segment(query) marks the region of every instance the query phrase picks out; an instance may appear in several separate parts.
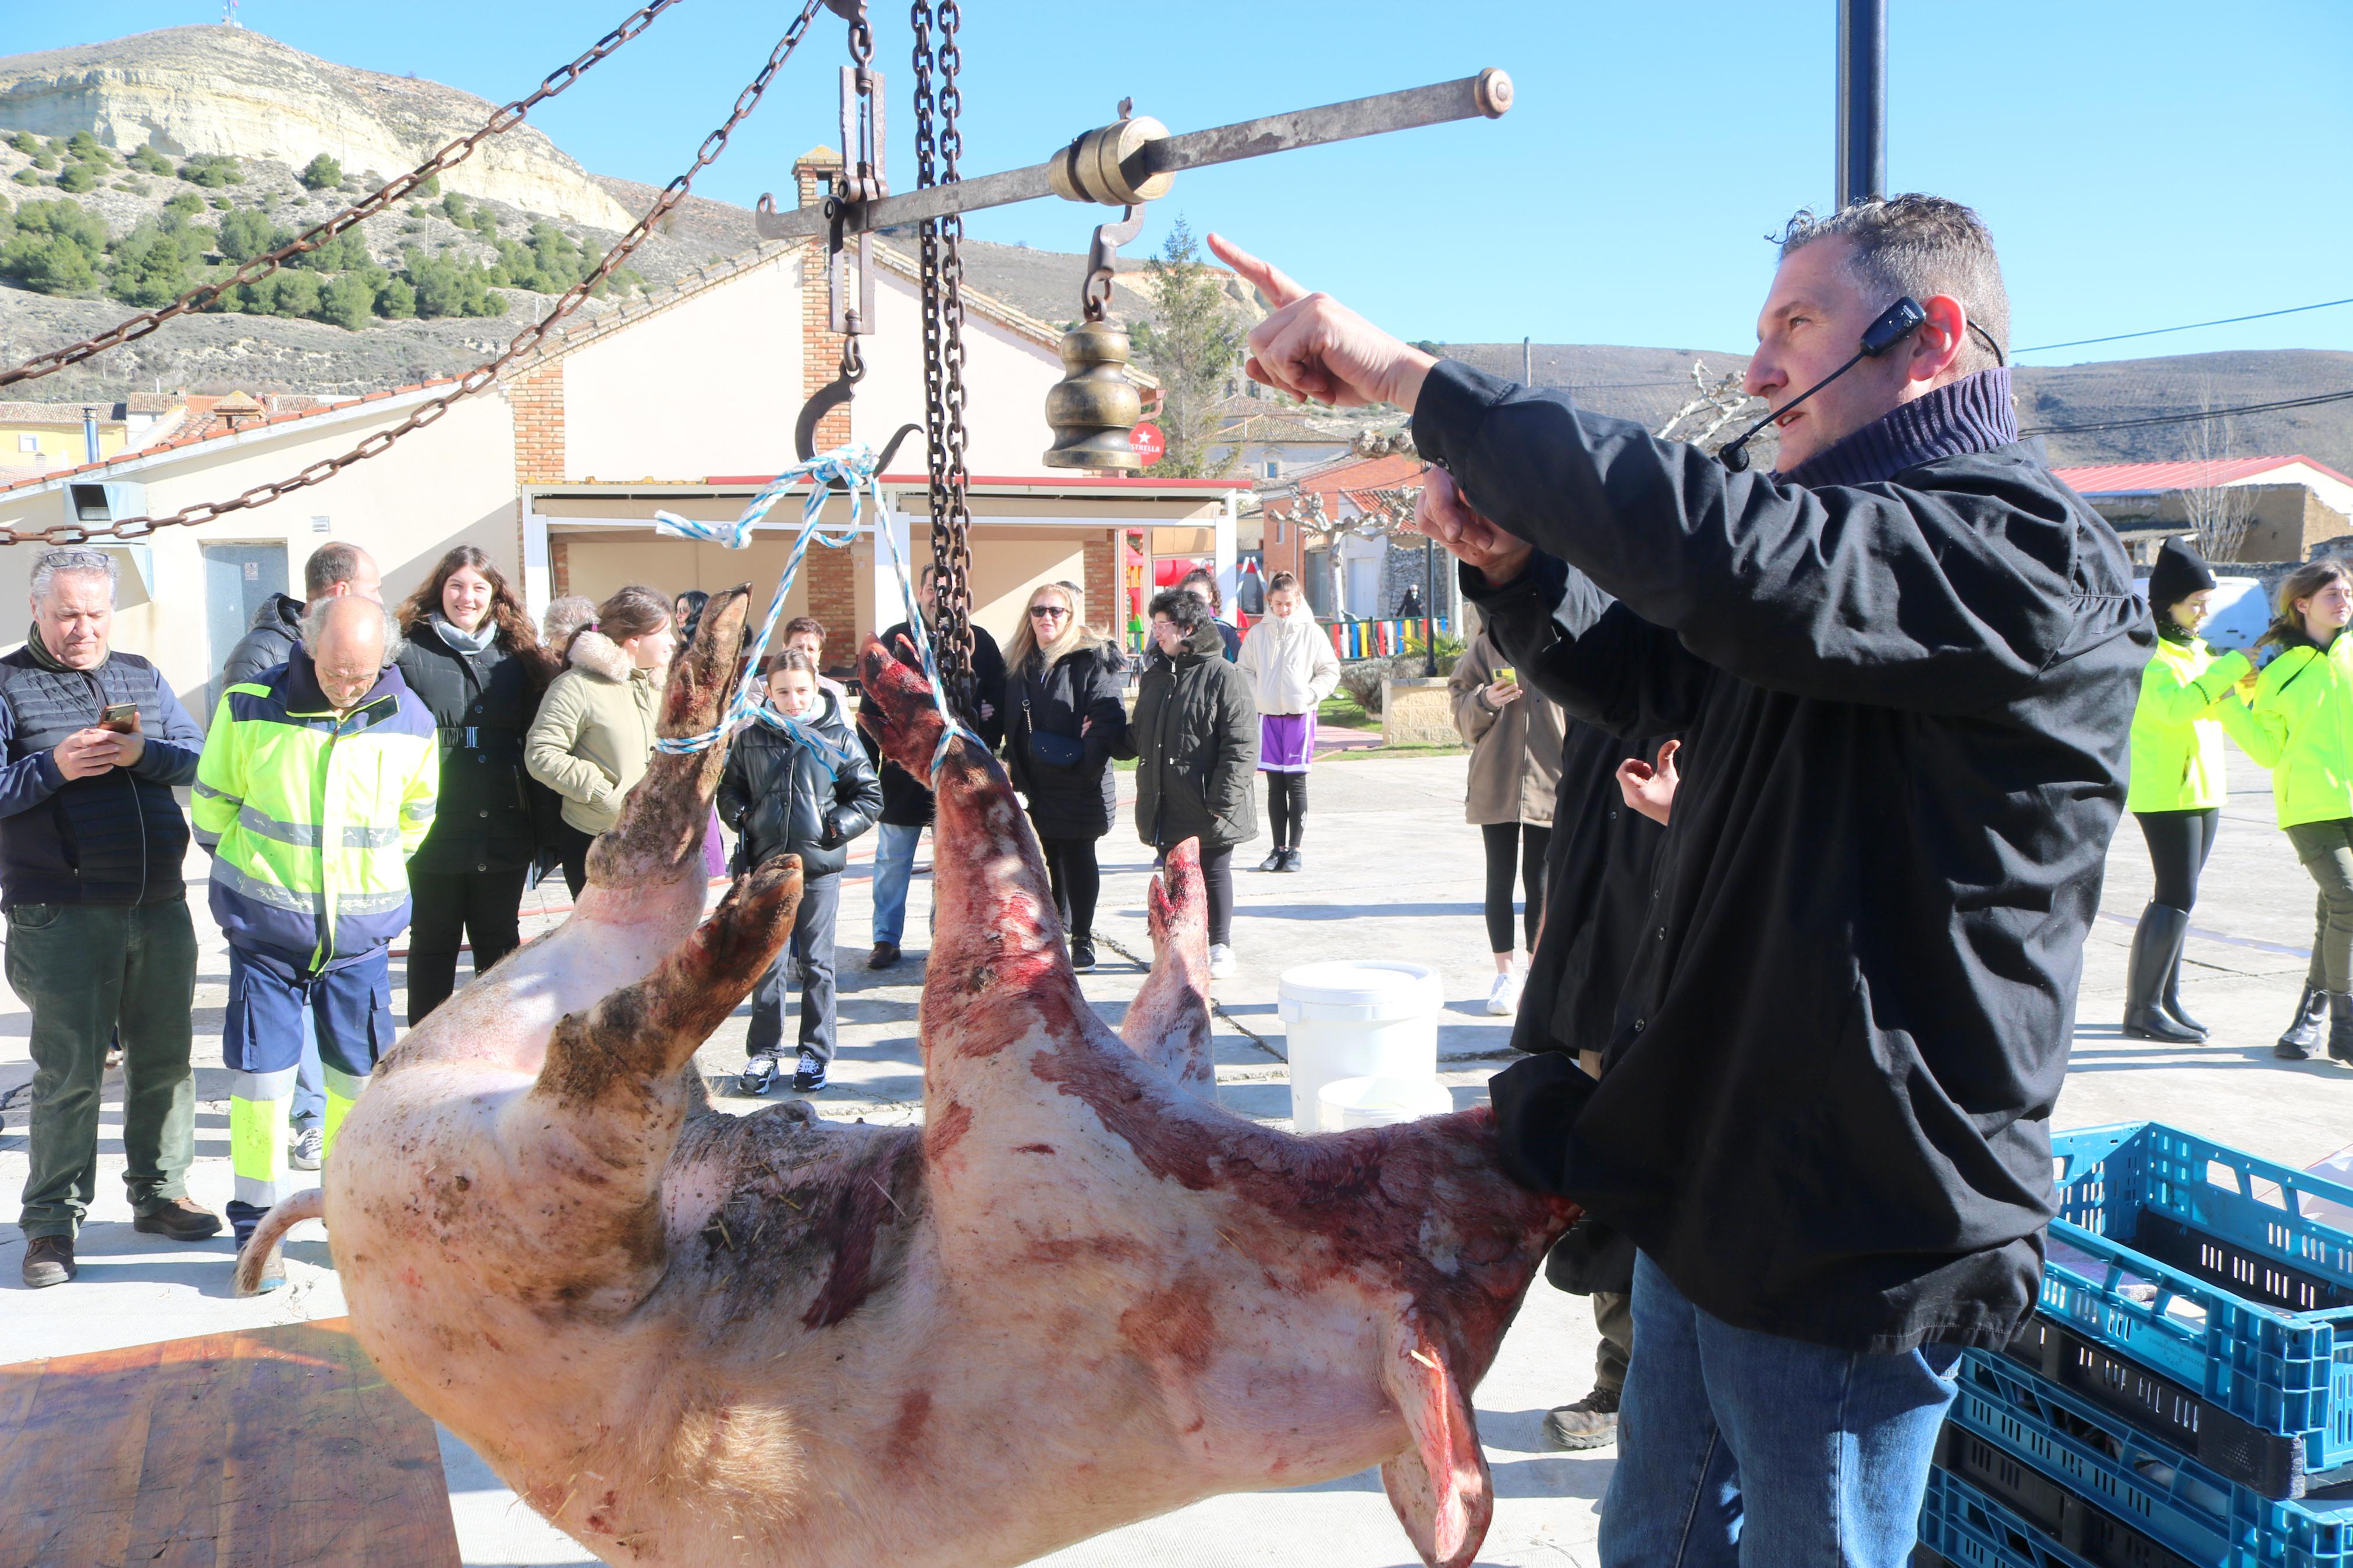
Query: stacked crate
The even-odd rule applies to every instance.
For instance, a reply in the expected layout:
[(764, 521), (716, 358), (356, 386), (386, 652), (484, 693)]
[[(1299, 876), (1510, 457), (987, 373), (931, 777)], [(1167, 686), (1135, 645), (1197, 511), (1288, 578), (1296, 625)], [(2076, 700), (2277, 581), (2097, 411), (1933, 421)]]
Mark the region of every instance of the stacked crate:
[(2130, 1123), (2054, 1137), (2061, 1194), (2038, 1313), (2006, 1354), (1968, 1351), (1923, 1510), (1920, 1562), (1968, 1568), (2353, 1568), (2353, 1190), (2157, 1123)]

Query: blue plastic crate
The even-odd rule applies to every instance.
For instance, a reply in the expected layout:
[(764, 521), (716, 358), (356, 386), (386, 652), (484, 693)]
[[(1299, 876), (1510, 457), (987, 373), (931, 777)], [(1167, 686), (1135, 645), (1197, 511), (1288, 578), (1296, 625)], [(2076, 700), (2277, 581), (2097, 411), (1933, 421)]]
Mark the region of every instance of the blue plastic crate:
[[(2055, 1256), (2044, 1270), (2041, 1308), (2063, 1324), (2166, 1376), (2260, 1430), (2302, 1440), (2304, 1471), (2316, 1476), (2353, 1467), (2353, 1234), (2314, 1215), (2318, 1203), (2353, 1206), (2353, 1190), (2159, 1123), (2143, 1121), (2053, 1135), (2061, 1213), (2049, 1227)], [(2063, 1247), (2091, 1257), (2096, 1268), (2067, 1260)]]
[[(2120, 1567), (2117, 1557), (2147, 1558), (2105, 1526), (2111, 1521), (2198, 1568), (2353, 1568), (2353, 1496), (2291, 1501), (2267, 1498), (2151, 1439), (2122, 1416), (2066, 1393), (2000, 1355), (1971, 1350), (1962, 1356), (1959, 1387), (1939, 1461), (2080, 1550), (2100, 1538), (2126, 1542), (2085, 1555)], [(2070, 1519), (2072, 1497), (2098, 1510), (2083, 1521)]]
[(1930, 1470), (1918, 1533), (1921, 1552), (1956, 1568), (2114, 1568), (2111, 1561), (2095, 1560), (2072, 1550), (1983, 1489), (1940, 1467)]

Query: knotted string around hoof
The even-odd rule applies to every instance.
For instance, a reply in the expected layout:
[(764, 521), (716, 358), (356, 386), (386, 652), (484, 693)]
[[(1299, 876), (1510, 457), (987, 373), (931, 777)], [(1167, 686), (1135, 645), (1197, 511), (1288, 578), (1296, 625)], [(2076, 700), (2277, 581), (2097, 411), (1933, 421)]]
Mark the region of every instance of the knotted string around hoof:
[[(756, 719), (809, 747), (833, 773), (849, 760), (846, 753), (759, 700), (761, 669), (773, 632), (812, 542), (834, 550), (849, 546), (861, 530), (866, 504), (871, 500), (877, 524), (874, 531), (884, 542), (933, 700), (945, 727), (931, 769), (936, 777), (954, 736), (963, 734), (986, 748), (985, 742), (960, 722), (947, 704), (928, 628), (917, 606), (911, 580), (890, 522), (874, 453), (863, 444), (851, 444), (793, 465), (768, 481), (733, 522), (709, 522), (658, 510), (654, 520), (658, 533), (742, 550), (749, 546), (754, 531), (765, 524), (771, 510), (796, 485), (808, 483), (797, 538), (766, 613), (746, 651), (744, 668), (733, 695), (712, 727), (694, 736), (657, 739), (656, 750), (671, 754), (692, 753), (721, 744), (744, 719)], [(850, 514), (846, 522), (829, 530), (819, 521), (825, 504), (837, 482), (849, 496)]]

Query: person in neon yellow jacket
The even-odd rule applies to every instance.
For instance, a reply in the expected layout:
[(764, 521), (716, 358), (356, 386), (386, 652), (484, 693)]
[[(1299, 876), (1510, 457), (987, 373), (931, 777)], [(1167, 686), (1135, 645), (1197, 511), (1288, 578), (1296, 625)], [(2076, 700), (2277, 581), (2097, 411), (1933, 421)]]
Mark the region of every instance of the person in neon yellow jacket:
[(330, 1157), (340, 1124), (394, 1038), (387, 947), (409, 921), (406, 862), (431, 829), (440, 772), (435, 721), (388, 661), (397, 636), (383, 606), (357, 596), (316, 600), (302, 616), (302, 640), (288, 662), (224, 690), (196, 775), (192, 814), (195, 837), (212, 852), (211, 909), (229, 943), (229, 982), (222, 1054), (232, 1074), (230, 1122), (235, 1194), (227, 1209), (240, 1250), (282, 1192), (286, 1177), (286, 1121), (307, 1011), (314, 1026), (328, 1089), (323, 1147)]
[(2252, 706), (2261, 739), (2249, 753), (2272, 771), (2278, 821), (2319, 890), (2312, 962), (2295, 1019), (2275, 1046), (2275, 1054), (2286, 1059), (2307, 1059), (2318, 1043), (2325, 1016), (2329, 1056), (2353, 1065), (2353, 639), (2342, 635), (2353, 616), (2353, 571), (2341, 560), (2323, 559), (2291, 571), (2276, 592), (2274, 620), (2257, 646), (2278, 650), (2260, 672)]
[(2179, 994), (2180, 963), (2200, 875), (2211, 849), (2226, 793), (2224, 735), (2227, 731), (2252, 751), (2261, 747), (2252, 719), (2232, 687), (2254, 669), (2245, 654), (2233, 650), (2219, 657), (2196, 635), (2208, 615), (2217, 579), (2188, 539), (2167, 540), (2149, 575), (2147, 596), (2159, 633), (2158, 647), (2146, 668), (2130, 732), (2130, 781), (2127, 803), (2147, 840), (2154, 878), (2153, 898), (2142, 913), (2131, 948), (2122, 1032), (2127, 1037), (2178, 1043), (2202, 1042), (2209, 1031), (2185, 1011)]

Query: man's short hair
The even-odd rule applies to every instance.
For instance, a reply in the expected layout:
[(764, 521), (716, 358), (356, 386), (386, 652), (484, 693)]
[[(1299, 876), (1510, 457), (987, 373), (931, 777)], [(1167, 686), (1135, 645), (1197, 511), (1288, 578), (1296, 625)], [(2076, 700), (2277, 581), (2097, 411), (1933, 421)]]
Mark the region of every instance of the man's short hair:
[(37, 557), (30, 577), (30, 595), (37, 603), (47, 598), (56, 577), (64, 574), (101, 574), (107, 577), (111, 600), (119, 584), (120, 565), (114, 554), (95, 548), (69, 546), (47, 550)]
[(826, 627), (813, 616), (803, 616), (793, 618), (787, 622), (784, 629), (785, 639), (788, 641), (797, 636), (814, 636), (822, 646), (827, 637)]
[(2006, 363), (2010, 325), (2006, 290), (1992, 237), (1973, 209), (1945, 198), (1915, 192), (1887, 197), (1861, 199), (1824, 217), (1803, 209), (1791, 219), (1778, 241), (1781, 260), (1818, 240), (1844, 237), (1852, 247), (1847, 270), (1881, 309), (1905, 296), (1923, 301), (1938, 293), (1957, 299), (1986, 339), (1970, 332), (1956, 365), (1967, 374)]
[(306, 600), (317, 600), (338, 585), (349, 583), (358, 574), (362, 554), (358, 546), (338, 542), (321, 546), (309, 556), (304, 568)]
[[(315, 657), (318, 640), (323, 630), (326, 619), (340, 600), (336, 598), (315, 598), (305, 609), (299, 622), (301, 647)], [(393, 609), (378, 604), (374, 606), (382, 617), (384, 638), (383, 668), (389, 668), (395, 661), (405, 644)]]

